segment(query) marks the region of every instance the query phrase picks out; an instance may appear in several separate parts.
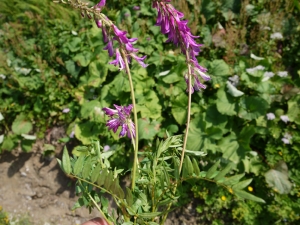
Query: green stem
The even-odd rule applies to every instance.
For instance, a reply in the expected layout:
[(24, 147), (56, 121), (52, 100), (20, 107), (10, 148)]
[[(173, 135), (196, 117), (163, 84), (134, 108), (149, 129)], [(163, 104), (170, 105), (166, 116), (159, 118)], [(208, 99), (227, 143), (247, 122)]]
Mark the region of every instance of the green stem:
[(189, 63), (189, 56), (187, 50), (186, 53), (186, 60), (188, 64), (188, 109), (187, 116), (186, 131), (185, 133), (183, 145), (181, 157), (179, 169), (179, 174), (181, 173), (182, 167), (183, 162), (185, 153), (188, 136), (190, 124), (191, 106), (191, 99), (192, 95), (191, 91), (192, 87), (192, 77), (191, 67)]
[(89, 192), (88, 194), (89, 198), (91, 199), (93, 203), (100, 213), (102, 217), (106, 220), (106, 222), (110, 224), (109, 220), (107, 218), (99, 206), (90, 194)]
[[(134, 90), (131, 73), (129, 67), (127, 57), (123, 49), (121, 49), (121, 51), (122, 57), (125, 63), (125, 66), (126, 72), (128, 76), (130, 87), (132, 101), (134, 117), (135, 131), (135, 144), (133, 145), (134, 147), (134, 157), (132, 175), (132, 190), (134, 190), (135, 186), (136, 173), (138, 162), (138, 129), (137, 112), (135, 98)], [(132, 138), (134, 137), (132, 136), (131, 136)]]
[[(184, 140), (183, 145), (181, 157), (179, 169), (179, 175), (181, 172), (183, 163), (186, 147), (188, 135), (190, 124), (191, 106), (191, 95), (192, 81), (191, 77), (192, 73), (191, 71), (191, 67), (189, 63), (190, 59), (189, 58), (188, 51), (186, 51), (186, 59), (188, 67), (188, 109), (187, 116), (186, 131), (184, 136)], [(168, 213), (165, 213), (162, 220), (160, 224), (162, 225), (164, 224), (167, 217)], [(175, 195), (178, 184), (176, 183), (173, 190), (173, 194)], [(167, 208), (166, 212), (168, 212), (170, 209), (172, 205), (172, 203), (170, 203)]]

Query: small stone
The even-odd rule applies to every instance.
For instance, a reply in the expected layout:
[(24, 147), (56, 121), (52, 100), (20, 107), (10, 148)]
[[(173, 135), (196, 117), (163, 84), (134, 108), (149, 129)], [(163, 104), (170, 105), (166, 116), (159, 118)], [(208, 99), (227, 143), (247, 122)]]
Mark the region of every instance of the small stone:
[(21, 171), (20, 173), (21, 177), (26, 177), (27, 175), (27, 173)]

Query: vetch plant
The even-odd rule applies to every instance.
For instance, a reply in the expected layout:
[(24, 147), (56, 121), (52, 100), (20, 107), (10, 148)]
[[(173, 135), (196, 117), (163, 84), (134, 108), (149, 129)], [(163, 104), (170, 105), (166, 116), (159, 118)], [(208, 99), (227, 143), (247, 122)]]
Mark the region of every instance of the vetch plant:
[[(61, 167), (67, 175), (77, 180), (76, 192), (81, 195), (74, 208), (85, 206), (90, 209), (96, 207), (100, 213), (109, 223), (126, 225), (133, 224), (164, 224), (169, 212), (175, 208), (181, 198), (185, 194), (182, 188), (183, 182), (194, 183), (205, 180), (217, 184), (240, 198), (263, 202), (263, 200), (243, 190), (251, 183), (252, 179), (242, 180), (245, 174), (231, 175), (233, 164), (229, 163), (222, 169), (220, 165), (220, 160), (214, 160), (214, 164), (206, 170), (200, 170), (198, 159), (206, 154), (201, 151), (194, 151), (186, 149), (190, 125), (191, 105), (192, 93), (206, 88), (203, 81), (209, 81), (210, 77), (207, 73), (207, 69), (201, 66), (197, 59), (202, 45), (195, 42), (196, 36), (192, 35), (186, 21), (181, 19), (185, 16), (175, 9), (168, 0), (152, 1), (152, 7), (156, 9), (158, 13), (156, 25), (161, 27), (161, 32), (169, 36), (167, 42), (171, 42), (180, 47), (181, 51), (185, 56), (187, 68), (187, 74), (181, 78), (187, 81), (188, 103), (186, 125), (186, 129), (183, 139), (181, 135), (168, 136), (165, 140), (157, 140), (155, 146), (150, 146), (142, 152), (139, 148), (137, 104), (135, 100), (135, 92), (131, 74), (130, 65), (134, 59), (142, 67), (148, 66), (144, 61), (147, 56), (137, 56), (139, 50), (132, 45), (138, 38), (127, 38), (127, 32), (119, 29), (102, 11), (105, 6), (106, 1), (102, 0), (94, 6), (89, 7), (88, 3), (84, 3), (78, 0), (54, 1), (68, 4), (80, 10), (82, 16), (94, 20), (98, 28), (102, 29), (103, 42), (108, 43), (103, 50), (107, 50), (110, 57), (116, 58), (109, 63), (124, 71), (128, 78), (130, 88), (132, 104), (125, 106), (114, 105), (115, 109), (104, 107), (103, 111), (109, 118), (106, 123), (107, 128), (115, 133), (120, 129), (119, 136), (131, 139), (134, 153), (133, 165), (131, 171), (131, 188), (125, 187), (126, 191), (121, 187), (119, 181), (123, 168), (112, 168), (108, 159), (109, 153), (106, 146), (102, 147), (97, 139), (89, 145), (77, 148), (77, 154), (71, 159), (68, 152), (65, 148), (62, 160), (57, 159)], [(112, 197), (117, 206), (117, 211), (108, 212), (108, 201), (101, 193), (107, 193)], [(131, 111), (133, 111), (134, 120), (131, 119)]]

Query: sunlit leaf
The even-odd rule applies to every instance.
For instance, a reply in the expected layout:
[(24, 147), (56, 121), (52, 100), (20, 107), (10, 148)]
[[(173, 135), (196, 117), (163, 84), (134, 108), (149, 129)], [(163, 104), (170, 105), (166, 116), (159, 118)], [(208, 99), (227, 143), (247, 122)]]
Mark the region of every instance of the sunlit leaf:
[(215, 175), (216, 177), (216, 173), (214, 172), (216, 172), (218, 167), (220, 163), (219, 159), (207, 172), (206, 177), (210, 179), (214, 177)]
[(249, 193), (245, 191), (241, 190), (235, 190), (234, 193), (236, 195), (239, 197), (246, 199), (247, 199), (258, 202), (262, 203), (266, 203), (265, 202), (264, 200)]
[(270, 169), (265, 175), (266, 181), (268, 184), (268, 185), (281, 194), (287, 194), (291, 191), (292, 185), (290, 181), (289, 180), (288, 173), (288, 169), (286, 163), (282, 161), (280, 161), (275, 165), (274, 169)]
[(64, 147), (62, 159), (62, 167), (63, 171), (67, 174), (70, 174), (71, 172), (71, 164), (70, 159), (67, 148), (65, 147)]

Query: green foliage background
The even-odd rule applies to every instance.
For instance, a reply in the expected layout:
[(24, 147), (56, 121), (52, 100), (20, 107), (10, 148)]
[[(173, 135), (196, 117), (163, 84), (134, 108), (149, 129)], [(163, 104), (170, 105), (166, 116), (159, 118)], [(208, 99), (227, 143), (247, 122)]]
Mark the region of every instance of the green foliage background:
[[(203, 223), (225, 224), (228, 220), (235, 224), (251, 224), (296, 223), (299, 219), (300, 168), (298, 163), (300, 154), (299, 136), (300, 114), (299, 80), (300, 62), (299, 42), (300, 26), (300, 6), (297, 0), (256, 1), (222, 0), (191, 0), (187, 1), (173, 1), (174, 5), (183, 12), (188, 20), (193, 34), (198, 35), (204, 44), (203, 50), (198, 59), (207, 68), (212, 80), (205, 91), (193, 94), (191, 126), (187, 149), (209, 153), (202, 160), (203, 169), (209, 168), (219, 158), (223, 165), (233, 161), (236, 173), (246, 173), (246, 177), (255, 179), (252, 186), (255, 195), (264, 199), (266, 204), (255, 203), (250, 201), (235, 201), (229, 193), (224, 193), (204, 181), (188, 187), (203, 204), (197, 206)], [(109, 145), (113, 153), (110, 158), (112, 165), (127, 169), (131, 152), (124, 146), (130, 146), (130, 142), (107, 130), (105, 126), (106, 119), (100, 108), (120, 104), (125, 105), (131, 103), (129, 86), (126, 76), (116, 68), (107, 64), (110, 60), (104, 48), (101, 31), (89, 19), (80, 19), (80, 13), (47, 0), (33, 0), (22, 2), (3, 0), (0, 4), (0, 74), (4, 75), (5, 79), (0, 78), (0, 151), (11, 150), (20, 144), (24, 151), (29, 151), (36, 138), (42, 138), (52, 126), (63, 125), (67, 128), (67, 140), (73, 131), (77, 139), (87, 146), (100, 137), (101, 145)], [(141, 147), (146, 150), (157, 137), (164, 138), (167, 130), (171, 134), (183, 134), (185, 126), (187, 104), (186, 85), (183, 76), (186, 70), (185, 59), (175, 47), (166, 43), (166, 38), (154, 24), (156, 15), (149, 0), (136, 1), (109, 1), (104, 11), (120, 28), (128, 31), (129, 36), (138, 38), (137, 45), (141, 53), (146, 55), (149, 66), (145, 69), (134, 63), (132, 69), (138, 107)], [(263, 79), (266, 71), (274, 72), (288, 71), (288, 77), (275, 76), (267, 80)], [(239, 76), (239, 83), (236, 88), (228, 83), (228, 79), (235, 75)], [(249, 73), (246, 69), (263, 65), (265, 70)], [(290, 144), (284, 144), (281, 140), (286, 133), (292, 136)], [(270, 34), (280, 32), (284, 38), (279, 40), (271, 39)], [(272, 112), (277, 117), (273, 120), (267, 120), (266, 114)], [(285, 123), (279, 118), (286, 114), (290, 121)], [(251, 53), (264, 59), (251, 58)], [(134, 5), (141, 6), (140, 10), (133, 10)], [(70, 113), (61, 112), (69, 107)], [(226, 196), (226, 201), (221, 200), (221, 196)]]

